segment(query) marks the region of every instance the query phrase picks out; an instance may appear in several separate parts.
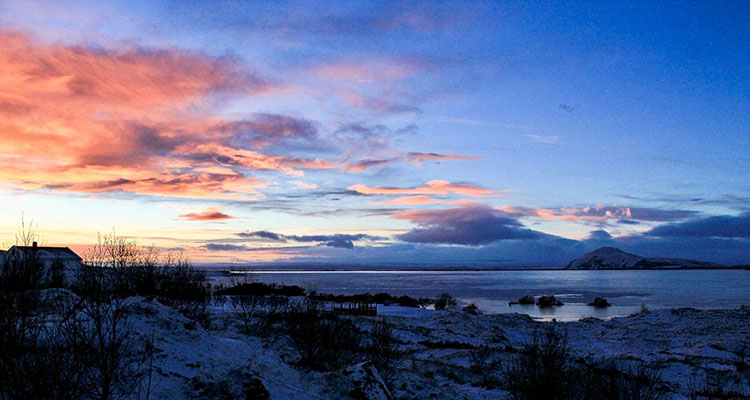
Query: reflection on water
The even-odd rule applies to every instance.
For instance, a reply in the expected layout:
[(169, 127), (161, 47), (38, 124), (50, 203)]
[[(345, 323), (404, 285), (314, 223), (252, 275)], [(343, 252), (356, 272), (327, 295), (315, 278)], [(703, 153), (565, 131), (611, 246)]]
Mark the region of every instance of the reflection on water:
[[(304, 286), (315, 285), (319, 291), (338, 294), (371, 293), (385, 292), (395, 295), (408, 295), (413, 297), (434, 296), (444, 292), (450, 293), (465, 302), (474, 302), (485, 313), (520, 312), (536, 318), (567, 320), (589, 317), (606, 318), (631, 314), (638, 311), (643, 303), (650, 309), (686, 307), (703, 308), (736, 308), (743, 304), (750, 304), (750, 271), (743, 270), (579, 271), (339, 271), (266, 271), (254, 271), (253, 278), (266, 283), (276, 282)], [(565, 306), (541, 309), (535, 306), (508, 305), (509, 301), (528, 295), (538, 295), (552, 294), (564, 302)], [(585, 305), (596, 297), (604, 297), (613, 305), (605, 309), (597, 309)], [(212, 280), (226, 282), (229, 278), (215, 271), (210, 273)]]

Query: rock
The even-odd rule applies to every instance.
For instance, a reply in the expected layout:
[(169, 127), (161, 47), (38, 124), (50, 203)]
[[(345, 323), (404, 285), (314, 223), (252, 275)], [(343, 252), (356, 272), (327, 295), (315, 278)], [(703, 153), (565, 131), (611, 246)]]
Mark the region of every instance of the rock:
[(611, 305), (606, 299), (598, 297), (596, 297), (593, 301), (587, 304), (588, 306), (592, 306), (598, 308), (605, 308), (611, 306)]
[(393, 400), (391, 393), (379, 375), (377, 370), (371, 362), (364, 362), (345, 368), (343, 374), (351, 377), (354, 388), (350, 393), (351, 398), (361, 400)]
[(534, 297), (529, 295), (527, 295), (522, 297), (518, 300), (518, 304), (525, 305), (533, 305), (535, 302)]
[(554, 295), (549, 295), (545, 296), (540, 296), (537, 300), (536, 304), (540, 307), (562, 306), (563, 304), (562, 302), (556, 299)]
[(479, 307), (472, 303), (469, 304), (463, 308), (463, 311), (469, 314), (474, 315), (479, 315), (480, 313), (478, 308)]

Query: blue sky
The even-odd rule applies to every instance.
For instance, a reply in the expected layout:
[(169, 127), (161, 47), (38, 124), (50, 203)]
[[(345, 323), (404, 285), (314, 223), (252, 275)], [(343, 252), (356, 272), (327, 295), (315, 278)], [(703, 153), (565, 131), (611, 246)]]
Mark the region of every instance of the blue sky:
[(0, 218), (0, 235), (10, 244), (21, 214), (36, 221), (47, 242), (84, 249), (102, 232), (115, 231), (167, 251), (182, 250), (197, 262), (431, 263), (436, 264), (558, 265), (600, 245), (612, 245), (645, 255), (687, 257), (730, 263), (750, 263), (750, 190), (749, 57), (750, 6), (743, 2), (569, 2), (484, 2), (356, 2), (321, 4), (317, 2), (30, 2), (0, 2), (0, 33), (7, 45), (0, 55), (7, 77), (0, 81), (0, 138), (0, 201), (6, 211)]

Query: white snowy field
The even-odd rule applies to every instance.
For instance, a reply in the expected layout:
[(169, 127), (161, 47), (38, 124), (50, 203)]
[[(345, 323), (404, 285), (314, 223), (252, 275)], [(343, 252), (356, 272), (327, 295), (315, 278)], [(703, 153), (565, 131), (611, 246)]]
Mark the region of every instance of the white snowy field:
[[(373, 378), (373, 372), (362, 366), (319, 372), (298, 365), (300, 355), (287, 335), (278, 326), (267, 330), (265, 335), (243, 333), (242, 324), (229, 305), (223, 307), (211, 306), (211, 323), (207, 328), (183, 317), (180, 313), (153, 300), (132, 297), (128, 302), (128, 321), (139, 344), (154, 338), (153, 381), (151, 399), (205, 398), (197, 395), (202, 388), (227, 385), (229, 381), (258, 378), (273, 399), (349, 399), (354, 395), (355, 381), (362, 382), (364, 374), (388, 387), (366, 393), (364, 398), (425, 399), (503, 399), (507, 394), (499, 387), (483, 387), (481, 375), (498, 373), (503, 361), (513, 359), (537, 330), (554, 324), (558, 331), (567, 333), (572, 356), (590, 362), (607, 359), (614, 360), (643, 361), (660, 369), (667, 398), (686, 399), (693, 384), (706, 375), (740, 379), (740, 385), (750, 385), (747, 369), (738, 363), (738, 351), (750, 341), (750, 309), (746, 307), (722, 310), (668, 309), (608, 320), (588, 319), (576, 322), (536, 322), (526, 315), (514, 314), (483, 315), (390, 307), (380, 307), (387, 321), (392, 324), (401, 356), (390, 370), (375, 372), (383, 381)], [(472, 351), (480, 347), (490, 348), (491, 356), (486, 370), (479, 373), (471, 368)], [(362, 330), (370, 330), (377, 317), (347, 317)]]

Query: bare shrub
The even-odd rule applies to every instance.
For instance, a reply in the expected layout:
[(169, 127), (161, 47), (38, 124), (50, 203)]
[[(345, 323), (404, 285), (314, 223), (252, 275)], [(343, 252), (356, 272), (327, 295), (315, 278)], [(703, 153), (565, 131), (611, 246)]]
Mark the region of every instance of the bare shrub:
[(265, 400), (269, 399), (270, 395), (260, 379), (252, 374), (241, 369), (236, 369), (231, 371), (227, 375), (215, 380), (198, 377), (194, 377), (192, 381), (193, 398), (199, 400), (236, 400), (240, 399), (247, 400)]
[(208, 325), (208, 316), (207, 307), (211, 296), (210, 287), (207, 283), (205, 272), (197, 270), (192, 266), (188, 260), (180, 255), (168, 254), (162, 261), (157, 271), (158, 272), (155, 284), (157, 296), (161, 302), (178, 310), (186, 317)]
[(89, 395), (93, 398), (103, 400), (123, 398), (135, 392), (139, 383), (137, 370), (130, 357), (136, 348), (132, 338), (132, 329), (127, 320), (126, 304), (121, 298), (113, 297), (104, 301), (90, 298), (82, 300), (81, 313), (85, 319), (82, 341), (84, 346), (90, 351), (90, 364), (85, 386)]
[(9, 257), (3, 260), (0, 270), (0, 398), (7, 399), (20, 398), (34, 398), (34, 393), (31, 384), (40, 370), (39, 358), (34, 356), (40, 352), (39, 343), (42, 337), (44, 324), (43, 318), (37, 314), (39, 303), (38, 289), (41, 284), (41, 265), (33, 259), (24, 257)]
[(478, 306), (477, 306), (473, 303), (471, 303), (461, 309), (465, 312), (471, 315), (479, 315), (480, 313)]
[(427, 309), (433, 302), (433, 300), (429, 298), (425, 297), (422, 297), (418, 299), (418, 307), (422, 309)]
[[(134, 373), (130, 355), (133, 351), (122, 300), (111, 295), (114, 284), (110, 277), (92, 268), (82, 268), (80, 281), (86, 295), (78, 298), (64, 291), (56, 292), (64, 296), (40, 295), (40, 289), (50, 286), (43, 267), (33, 252), (20, 252), (4, 259), (0, 267), (0, 399), (54, 399), (69, 400), (85, 398), (104, 400), (124, 398), (131, 395), (140, 378)], [(16, 240), (21, 244), (28, 245), (38, 240), (33, 223), (28, 229), (23, 223)]]
[(74, 287), (77, 292), (89, 296), (95, 292), (105, 295), (114, 295), (120, 297), (136, 295), (156, 297), (164, 304), (177, 309), (185, 316), (204, 324), (208, 323), (207, 305), (210, 299), (210, 287), (206, 281), (205, 272), (195, 269), (188, 260), (179, 254), (169, 253), (162, 256), (154, 246), (141, 246), (113, 233), (98, 236), (98, 241), (85, 256), (85, 263)]
[(44, 281), (45, 275), (44, 270), (44, 266), (33, 253), (19, 253), (12, 255), (7, 255), (0, 264), (0, 291), (13, 297), (22, 292), (41, 289), (44, 285)]
[(456, 299), (451, 295), (447, 293), (442, 293), (444, 294), (439, 295), (435, 301), (434, 306), (435, 310), (443, 310), (452, 311), (456, 308), (458, 303)]
[(745, 371), (750, 370), (750, 343), (743, 343), (738, 346), (732, 351), (735, 357), (734, 362), (735, 366), (738, 371)]
[(0, 399), (77, 399), (86, 395), (85, 386), (89, 364), (88, 353), (70, 325), (54, 326), (44, 326), (40, 324), (33, 327), (28, 325), (14, 338), (4, 337), (0, 342), (0, 369)]
[(231, 303), (236, 314), (242, 322), (246, 333), (251, 333), (253, 326), (253, 322), (256, 316), (258, 316), (263, 309), (266, 303), (266, 299), (265, 296), (244, 295), (231, 296)]
[(502, 381), (505, 387), (510, 393), (510, 397), (515, 400), (544, 399), (570, 399), (573, 392), (573, 386), (571, 379), (574, 367), (570, 357), (567, 336), (551, 327), (543, 331), (535, 331), (518, 356), (502, 367)]
[(470, 368), (473, 372), (480, 373), (484, 371), (487, 371), (493, 362), (494, 350), (490, 347), (486, 345), (481, 345), (469, 350), (469, 362)]
[(266, 305), (266, 298), (262, 295), (255, 294), (253, 290), (244, 290), (252, 288), (254, 283), (251, 276), (243, 275), (242, 279), (232, 278), (230, 287), (222, 289), (220, 293), (232, 293), (230, 300), (233, 310), (243, 324), (245, 333), (249, 333), (253, 330), (255, 318), (262, 312)]
[(274, 324), (283, 318), (283, 316), (291, 311), (292, 307), (289, 297), (283, 296), (272, 295), (266, 298), (266, 304), (263, 314), (256, 324), (256, 333), (265, 336), (269, 335)]
[(577, 387), (575, 398), (586, 399), (596, 399), (603, 398), (615, 400), (657, 400), (666, 398), (666, 394), (662, 388), (663, 384), (660, 371), (644, 362), (617, 363), (612, 361), (591, 365), (578, 372)]
[(469, 370), (480, 379), (476, 383), (483, 387), (490, 388), (500, 386), (499, 378), (496, 370), (499, 363), (497, 357), (497, 349), (494, 348), (485, 344), (481, 344), (478, 346), (469, 350), (468, 354), (469, 364)]
[(704, 367), (700, 372), (690, 377), (688, 384), (688, 397), (692, 400), (745, 400), (750, 398), (750, 385), (738, 374), (731, 374), (724, 371), (715, 371)]
[(226, 295), (225, 294), (221, 292), (224, 288), (222, 285), (220, 285), (216, 287), (213, 295), (212, 296), (212, 301), (215, 306), (220, 306), (223, 312), (224, 308), (224, 307), (228, 299)]
[(367, 349), (372, 363), (380, 370), (386, 370), (392, 367), (394, 362), (402, 355), (398, 348), (398, 342), (393, 330), (393, 326), (384, 317), (373, 320), (372, 327), (370, 333), (370, 341)]
[[(46, 299), (42, 303), (38, 290), (30, 289), (19, 290), (7, 285), (8, 281), (15, 282), (16, 277), (6, 280), (7, 276), (0, 272), (0, 298), (4, 302), (0, 317), (0, 399), (68, 399), (91, 398), (103, 400), (122, 398), (130, 394), (138, 379), (137, 374), (133, 374), (129, 358), (132, 348), (126, 323), (122, 300), (113, 300), (97, 291), (92, 296), (73, 303), (47, 304), (51, 301)], [(3, 271), (16, 270), (21, 267), (14, 266)]]
[(300, 304), (294, 306), (292, 312), (284, 316), (284, 321), (287, 333), (291, 339), (302, 358), (301, 363), (310, 367), (322, 370), (339, 367), (344, 364), (348, 364), (357, 358), (362, 349), (363, 336), (350, 320), (344, 319), (331, 314), (322, 313), (322, 304), (314, 300), (307, 299)]
[(505, 365), (502, 371), (503, 385), (510, 391), (512, 399), (565, 399), (588, 400), (600, 399), (625, 400), (659, 400), (665, 398), (665, 392), (660, 370), (643, 362), (618, 362), (611, 361), (588, 365), (578, 362), (571, 357), (566, 335), (558, 331), (552, 326), (542, 332), (536, 331), (517, 357)]

